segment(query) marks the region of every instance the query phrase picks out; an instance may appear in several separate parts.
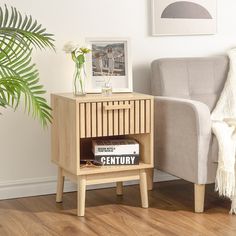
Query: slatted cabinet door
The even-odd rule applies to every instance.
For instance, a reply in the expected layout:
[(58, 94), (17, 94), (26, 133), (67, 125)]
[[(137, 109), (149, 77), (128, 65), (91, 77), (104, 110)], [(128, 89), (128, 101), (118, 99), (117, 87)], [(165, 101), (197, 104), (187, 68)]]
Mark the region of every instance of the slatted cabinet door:
[(80, 137), (85, 138), (107, 136), (125, 135), (143, 133), (150, 133), (151, 111), (151, 101), (148, 99), (144, 100), (124, 101), (94, 102), (80, 103), (79, 107), (80, 121)]
[(103, 103), (99, 102), (97, 104), (97, 137), (99, 137), (103, 136), (102, 129), (103, 126), (102, 121), (102, 104)]
[[(113, 125), (114, 130), (113, 135), (116, 136), (119, 134), (119, 110), (117, 109), (115, 110), (114, 111), (114, 115), (113, 113), (114, 117), (114, 127)], [(118, 102), (114, 102), (114, 105), (117, 106), (118, 106), (119, 103)]]

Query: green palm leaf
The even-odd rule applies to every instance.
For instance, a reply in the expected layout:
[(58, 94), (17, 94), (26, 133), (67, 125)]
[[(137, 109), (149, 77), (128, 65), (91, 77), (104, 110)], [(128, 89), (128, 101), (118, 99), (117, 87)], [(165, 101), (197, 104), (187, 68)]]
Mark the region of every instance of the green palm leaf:
[(6, 37), (6, 35), (12, 37), (13, 37), (23, 44), (28, 48), (27, 41), (29, 41), (36, 47), (38, 47), (42, 49), (46, 47), (49, 47), (54, 49), (54, 45), (53, 43), (54, 39), (51, 37), (54, 35), (46, 33), (46, 29), (42, 28), (42, 24), (38, 24), (37, 20), (32, 20), (32, 16), (28, 16), (22, 17), (22, 16), (19, 11), (16, 10), (16, 8), (11, 7), (11, 11), (9, 14), (9, 10), (5, 4), (5, 10), (3, 10), (0, 6), (0, 36), (2, 31)]
[(12, 7), (10, 11), (5, 4), (4, 10), (0, 6), (0, 106), (4, 108), (8, 106), (12, 107), (15, 109), (18, 107), (21, 97), (24, 97), (25, 103), (25, 108), (27, 112), (35, 117), (39, 118), (43, 126), (46, 126), (51, 120), (51, 109), (48, 105), (46, 99), (41, 96), (47, 92), (43, 88), (43, 86), (39, 84), (39, 73), (32, 61), (32, 46), (42, 49), (47, 48), (54, 49), (53, 39), (51, 34), (47, 34), (45, 29), (29, 16), (22, 17), (19, 11)]

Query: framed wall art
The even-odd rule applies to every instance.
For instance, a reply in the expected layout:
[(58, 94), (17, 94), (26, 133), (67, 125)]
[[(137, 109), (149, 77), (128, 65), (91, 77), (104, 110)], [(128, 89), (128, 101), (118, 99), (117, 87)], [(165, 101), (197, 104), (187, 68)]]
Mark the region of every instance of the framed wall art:
[(184, 1), (178, 0), (152, 0), (152, 36), (169, 35), (189, 35), (212, 34), (216, 34), (217, 28), (216, 20), (217, 10), (217, 4), (216, 0), (188, 0)]
[(113, 92), (132, 92), (133, 88), (132, 81), (132, 69), (130, 48), (130, 44), (129, 39), (125, 38), (90, 38), (86, 40), (88, 44), (90, 44), (92, 52), (89, 54), (87, 71), (89, 76), (87, 83), (87, 87), (86, 91), (89, 93), (100, 93), (102, 88), (104, 84), (109, 82), (112, 87)]

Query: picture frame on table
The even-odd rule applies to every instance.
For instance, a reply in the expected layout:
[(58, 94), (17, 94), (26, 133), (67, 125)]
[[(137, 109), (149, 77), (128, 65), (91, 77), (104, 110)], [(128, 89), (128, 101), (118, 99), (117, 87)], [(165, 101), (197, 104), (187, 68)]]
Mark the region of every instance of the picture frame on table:
[(90, 46), (92, 51), (87, 58), (87, 69), (88, 79), (86, 83), (86, 89), (87, 93), (101, 93), (102, 87), (104, 87), (105, 83), (109, 83), (112, 88), (112, 92), (116, 93), (127, 92), (133, 92), (132, 69), (131, 55), (130, 40), (127, 38), (87, 38), (86, 41)]

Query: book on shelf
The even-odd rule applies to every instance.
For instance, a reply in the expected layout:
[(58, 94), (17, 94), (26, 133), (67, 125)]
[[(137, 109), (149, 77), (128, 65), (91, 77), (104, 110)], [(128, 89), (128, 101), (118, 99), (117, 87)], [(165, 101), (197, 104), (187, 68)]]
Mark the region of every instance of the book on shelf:
[(94, 155), (121, 155), (125, 154), (128, 155), (139, 154), (139, 144), (136, 140), (132, 139), (118, 139), (114, 140), (93, 140), (92, 143), (92, 147)]
[(92, 143), (92, 149), (95, 159), (96, 160), (103, 163), (105, 165), (138, 165), (139, 163), (139, 144), (136, 140), (132, 139), (113, 139), (111, 140), (93, 140)]
[(111, 155), (107, 156), (103, 155), (104, 156), (95, 156), (95, 160), (101, 163), (103, 163), (103, 165), (138, 165), (139, 163), (139, 156), (137, 155)]

